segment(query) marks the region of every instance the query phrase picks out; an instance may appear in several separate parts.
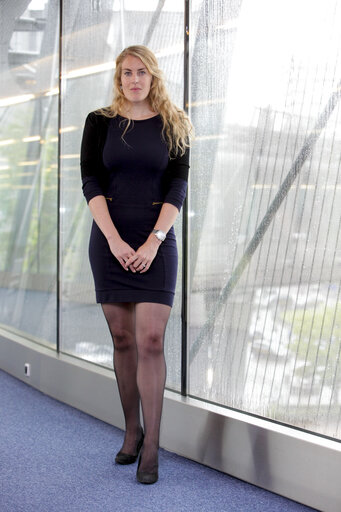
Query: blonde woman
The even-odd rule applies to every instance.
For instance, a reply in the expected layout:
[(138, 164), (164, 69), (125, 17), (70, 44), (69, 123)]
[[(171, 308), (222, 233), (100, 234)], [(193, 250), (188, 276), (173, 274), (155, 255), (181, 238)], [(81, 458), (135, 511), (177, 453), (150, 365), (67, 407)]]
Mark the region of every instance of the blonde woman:
[[(95, 285), (97, 302), (101, 304), (114, 343), (114, 365), (126, 426), (124, 442), (115, 459), (117, 464), (130, 464), (135, 462), (140, 454), (136, 478), (140, 483), (153, 484), (158, 480), (158, 456), (160, 424), (166, 373), (163, 343), (165, 330), (173, 302), (177, 271), (177, 248), (173, 226), (186, 194), (189, 165), (189, 141), (191, 126), (187, 116), (170, 101), (154, 54), (146, 47), (138, 45), (126, 48), (117, 58), (114, 80), (114, 96), (112, 105), (89, 114), (85, 123), (81, 151), (81, 164), (83, 191), (94, 219), (90, 239), (89, 254)], [(143, 429), (140, 420), (140, 400), (143, 414)]]

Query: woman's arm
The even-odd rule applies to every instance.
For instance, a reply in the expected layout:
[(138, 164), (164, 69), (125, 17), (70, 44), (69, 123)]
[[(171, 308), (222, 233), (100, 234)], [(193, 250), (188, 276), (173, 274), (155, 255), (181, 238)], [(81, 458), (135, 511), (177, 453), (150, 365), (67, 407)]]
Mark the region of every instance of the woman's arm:
[[(81, 172), (83, 187), (83, 192), (95, 221), (99, 228), (107, 239), (110, 250), (125, 270), (130, 267), (125, 265), (125, 261), (136, 252), (126, 243), (121, 238), (110, 216), (99, 177), (101, 168), (99, 156), (99, 148), (102, 147), (101, 140), (105, 140), (107, 125), (106, 119), (92, 112), (87, 116), (83, 132), (81, 147)], [(132, 272), (136, 270), (131, 267)]]
[[(189, 165), (189, 150), (187, 150), (184, 155), (175, 159), (171, 160), (167, 169), (166, 173), (169, 183), (167, 192), (159, 216), (155, 225), (155, 229), (160, 230), (167, 234), (173, 225), (178, 215), (186, 195)], [(140, 246), (134, 255), (129, 258), (126, 265), (134, 266), (135, 270), (142, 273), (147, 271), (152, 263), (162, 242), (156, 237), (154, 233), (151, 233), (144, 244)]]
[(81, 170), (82, 185), (83, 193), (88, 203), (94, 196), (103, 195), (103, 189), (101, 181), (101, 176), (103, 172), (101, 161), (99, 157), (100, 149), (102, 146), (102, 139), (105, 140), (105, 137), (107, 128), (106, 121), (103, 117), (92, 112), (87, 116), (84, 127), (81, 144), (80, 164)]
[[(150, 233), (145, 243), (137, 249), (136, 253), (130, 257), (126, 263), (129, 268), (133, 267), (135, 271), (142, 273), (146, 272), (150, 267), (157, 253), (158, 249), (162, 242), (156, 237), (154, 233)], [(155, 225), (155, 229), (160, 230), (167, 233), (173, 225), (179, 213), (178, 208), (169, 203), (164, 203), (162, 207), (157, 221)]]
[(110, 250), (125, 270), (129, 268), (135, 273), (135, 268), (131, 265), (126, 263), (135, 253), (134, 249), (130, 247), (127, 243), (122, 240), (110, 216), (106, 200), (102, 194), (92, 198), (89, 202), (89, 208), (97, 225), (107, 240)]
[[(155, 225), (154, 229), (164, 231), (162, 232), (167, 233), (174, 224), (179, 213), (179, 209), (172, 204), (165, 202), (162, 206), (158, 219)], [(158, 240), (155, 235), (151, 233), (148, 238), (156, 238), (158, 242)]]

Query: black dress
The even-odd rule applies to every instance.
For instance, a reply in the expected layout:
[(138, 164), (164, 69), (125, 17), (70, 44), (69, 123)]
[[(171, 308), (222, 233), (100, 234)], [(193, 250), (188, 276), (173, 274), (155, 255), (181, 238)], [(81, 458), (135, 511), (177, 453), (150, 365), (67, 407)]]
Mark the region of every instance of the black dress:
[[(136, 250), (145, 242), (157, 221), (163, 202), (170, 203), (180, 209), (186, 193), (188, 170), (188, 151), (184, 156), (169, 160), (167, 147), (162, 138), (162, 122), (159, 115), (152, 118), (133, 122), (122, 140), (122, 135), (127, 121), (124, 117), (107, 118), (96, 113), (90, 113), (86, 121), (82, 141), (81, 159), (83, 191), (87, 201), (98, 195), (105, 195), (109, 211), (114, 224), (123, 240)], [(140, 274), (125, 271), (111, 252), (107, 241), (95, 222), (93, 222), (90, 239), (89, 250), (90, 263), (94, 277), (97, 303), (135, 302), (154, 302), (172, 306), (174, 297), (178, 262), (176, 240), (173, 227), (169, 231), (165, 240), (160, 246), (156, 256), (147, 272)]]

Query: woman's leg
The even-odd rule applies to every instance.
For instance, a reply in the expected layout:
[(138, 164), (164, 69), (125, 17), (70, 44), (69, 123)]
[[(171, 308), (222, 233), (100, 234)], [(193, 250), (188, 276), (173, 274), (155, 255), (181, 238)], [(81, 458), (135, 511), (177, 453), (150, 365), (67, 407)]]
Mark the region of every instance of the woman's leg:
[(139, 392), (137, 386), (137, 353), (135, 335), (135, 305), (131, 303), (110, 303), (101, 305), (111, 333), (114, 345), (114, 368), (117, 380), (122, 405), (125, 419), (126, 429), (124, 442), (121, 451), (127, 454), (135, 455), (137, 440), (140, 438), (141, 428), (139, 408), (140, 401)]
[(166, 367), (164, 353), (164, 335), (171, 308), (167, 305), (151, 303), (136, 303), (135, 330), (138, 355), (137, 383), (141, 399), (144, 423), (145, 435), (143, 450), (143, 454), (139, 470), (145, 472), (154, 472), (158, 462), (159, 435), (164, 391), (166, 376)]

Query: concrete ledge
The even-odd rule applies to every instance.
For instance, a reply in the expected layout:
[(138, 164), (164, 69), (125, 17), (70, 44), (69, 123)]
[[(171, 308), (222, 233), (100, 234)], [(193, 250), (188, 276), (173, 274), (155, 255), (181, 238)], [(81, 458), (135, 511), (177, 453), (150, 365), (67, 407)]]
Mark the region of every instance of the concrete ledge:
[[(161, 437), (161, 444), (164, 448), (253, 484), (326, 512), (339, 512), (341, 508), (341, 498), (339, 478), (341, 463), (341, 443), (250, 416), (204, 403), (189, 397), (185, 398), (166, 390), (165, 397)], [(91, 415), (123, 429), (123, 417), (116, 382), (112, 371), (64, 354), (58, 355), (54, 351), (24, 339), (19, 336), (0, 329), (0, 368), (52, 397), (62, 401)], [(26, 377), (24, 373), (25, 362), (31, 364), (31, 377)]]

